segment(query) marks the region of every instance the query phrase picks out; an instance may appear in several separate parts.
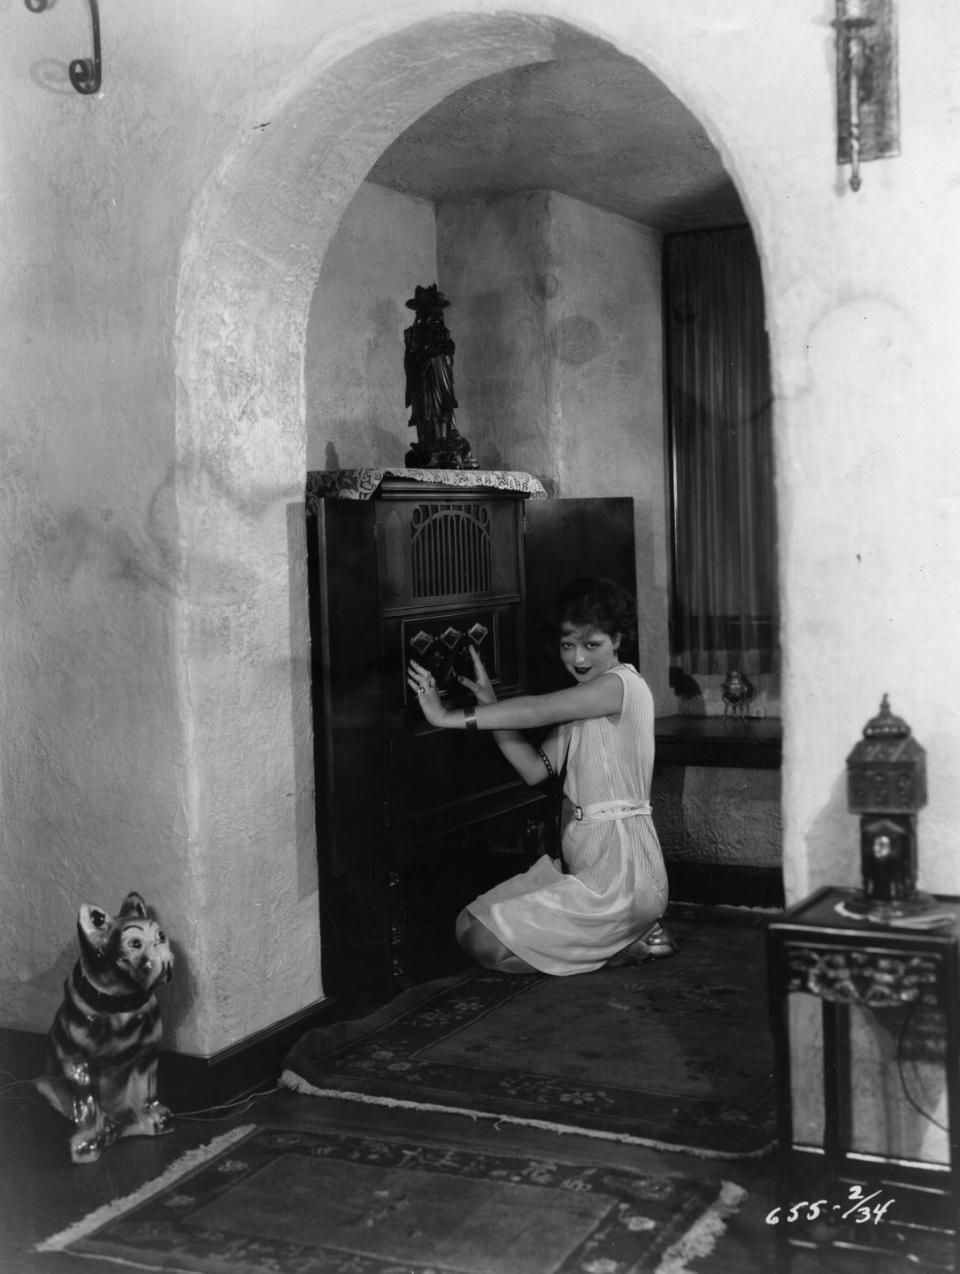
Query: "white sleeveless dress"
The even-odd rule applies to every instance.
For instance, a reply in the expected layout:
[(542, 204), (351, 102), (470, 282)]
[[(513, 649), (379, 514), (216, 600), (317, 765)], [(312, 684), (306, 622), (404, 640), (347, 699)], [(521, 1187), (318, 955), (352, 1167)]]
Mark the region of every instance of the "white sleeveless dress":
[(668, 896), (666, 871), (649, 804), (654, 755), (654, 710), (650, 688), (632, 665), (620, 663), (608, 675), (618, 675), (624, 687), (621, 714), (560, 725), (558, 757), (568, 756), (564, 793), (575, 808), (561, 835), (567, 874), (545, 854), (530, 869), (492, 888), (469, 904), (467, 910), (493, 932), (503, 944), (537, 970), (558, 976), (596, 970), (664, 914)]

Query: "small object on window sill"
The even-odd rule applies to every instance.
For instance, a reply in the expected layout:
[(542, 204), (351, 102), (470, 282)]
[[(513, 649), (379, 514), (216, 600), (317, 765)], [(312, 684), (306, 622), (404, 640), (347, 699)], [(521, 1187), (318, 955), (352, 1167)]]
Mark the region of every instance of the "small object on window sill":
[[(704, 714), (703, 696), (700, 686), (694, 677), (686, 673), (679, 666), (671, 666), (669, 670), (669, 683), (677, 699), (680, 713), (684, 715), (697, 711)], [(696, 703), (700, 705), (699, 709), (693, 708)]]
[(737, 670), (731, 670), (722, 685), (722, 696), (724, 703), (724, 717), (732, 716), (734, 719), (745, 720), (747, 713), (747, 705), (754, 693), (754, 689), (751, 683)]

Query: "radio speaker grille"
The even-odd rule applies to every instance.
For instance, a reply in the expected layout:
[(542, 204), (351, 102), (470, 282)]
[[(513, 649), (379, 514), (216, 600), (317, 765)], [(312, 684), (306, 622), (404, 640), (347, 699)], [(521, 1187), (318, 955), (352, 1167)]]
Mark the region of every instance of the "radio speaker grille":
[(411, 548), (414, 595), (419, 598), (434, 598), (442, 596), (489, 592), (492, 587), (493, 552), (489, 510), (482, 505), (447, 503), (417, 504), (411, 520)]

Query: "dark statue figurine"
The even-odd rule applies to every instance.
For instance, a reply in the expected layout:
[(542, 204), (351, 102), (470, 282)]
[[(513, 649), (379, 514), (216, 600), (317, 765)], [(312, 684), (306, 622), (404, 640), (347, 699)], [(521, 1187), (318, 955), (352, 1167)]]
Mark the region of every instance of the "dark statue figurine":
[(416, 313), (415, 322), (404, 331), (404, 366), (406, 381), (406, 405), (411, 408), (409, 427), (417, 429), (417, 441), (406, 454), (405, 464), (410, 467), (461, 469), (478, 467), (478, 462), (472, 457), (469, 442), (457, 431), (454, 412), (458, 405), (453, 385), (453, 360), (455, 345), (444, 323), (443, 310), (449, 303), (435, 284), (428, 287), (416, 286), (415, 294), (405, 305)]

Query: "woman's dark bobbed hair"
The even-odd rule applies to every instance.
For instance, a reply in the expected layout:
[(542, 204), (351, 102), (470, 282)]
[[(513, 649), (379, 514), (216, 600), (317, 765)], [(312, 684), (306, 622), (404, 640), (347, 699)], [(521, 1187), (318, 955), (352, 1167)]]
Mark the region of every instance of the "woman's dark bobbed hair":
[(609, 635), (620, 634), (623, 644), (631, 649), (636, 636), (637, 620), (635, 598), (624, 588), (609, 578), (579, 577), (572, 580), (562, 589), (555, 602), (550, 615), (555, 634), (565, 622), (579, 627), (589, 625)]

